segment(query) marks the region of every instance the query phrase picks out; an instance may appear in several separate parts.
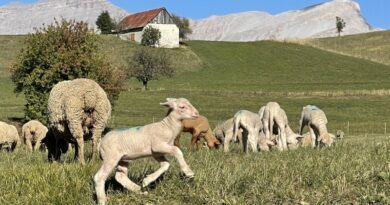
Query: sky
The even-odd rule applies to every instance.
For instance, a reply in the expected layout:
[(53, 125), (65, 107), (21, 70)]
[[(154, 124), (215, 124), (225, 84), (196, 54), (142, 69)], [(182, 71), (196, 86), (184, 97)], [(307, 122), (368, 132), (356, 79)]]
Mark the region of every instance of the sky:
[[(222, 15), (246, 11), (263, 11), (274, 14), (290, 10), (302, 9), (308, 6), (329, 1), (330, 0), (109, 0), (110, 2), (132, 13), (138, 12), (155, 8), (166, 7), (170, 13), (194, 19), (198, 19), (205, 18), (212, 15)], [(360, 5), (363, 16), (365, 17), (369, 24), (376, 28), (390, 29), (390, 0), (354, 0), (360, 4)], [(11, 2), (15, 2), (15, 0), (0, 0), (0, 6), (7, 4)], [(33, 3), (38, 1), (36, 0), (17, 0), (17, 2), (28, 3)]]

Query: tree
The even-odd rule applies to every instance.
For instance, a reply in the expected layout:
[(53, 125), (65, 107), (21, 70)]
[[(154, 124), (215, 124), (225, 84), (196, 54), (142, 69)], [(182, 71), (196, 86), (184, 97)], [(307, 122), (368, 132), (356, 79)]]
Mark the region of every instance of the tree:
[(154, 49), (145, 47), (141, 47), (136, 50), (131, 59), (130, 64), (133, 69), (131, 72), (131, 76), (134, 77), (143, 84), (143, 89), (145, 92), (148, 88), (148, 82), (151, 80), (157, 80), (164, 76), (165, 77), (173, 77), (174, 70), (171, 64), (170, 59), (168, 55), (164, 50), (160, 49)]
[(172, 15), (173, 20), (176, 25), (178, 26), (179, 30), (179, 37), (182, 39), (187, 39), (187, 35), (192, 33), (192, 31), (190, 27), (189, 21), (188, 19), (184, 17), (180, 17), (175, 15)]
[(341, 34), (341, 33), (345, 27), (346, 25), (345, 21), (340, 17), (336, 16), (336, 27), (338, 34), (339, 38)]
[(153, 47), (159, 44), (159, 40), (161, 39), (161, 33), (159, 29), (148, 26), (149, 27), (145, 28), (143, 33), (142, 36), (141, 44), (145, 46), (153, 46)]
[(103, 11), (98, 17), (96, 23), (97, 27), (101, 30), (101, 34), (109, 34), (113, 32), (111, 31), (115, 29), (115, 25), (113, 20), (112, 20), (108, 11)]
[(15, 93), (23, 93), (27, 102), (25, 106), (25, 115), (26, 119), (37, 119), (42, 122), (46, 122), (46, 111), (48, 95), (54, 85), (63, 80), (71, 80), (77, 78), (87, 78), (92, 79), (99, 83), (106, 92), (111, 101), (117, 99), (122, 88), (123, 83), (126, 77), (126, 73), (124, 69), (115, 67), (106, 59), (100, 54), (97, 41), (101, 37), (89, 31), (87, 24), (82, 22), (68, 21), (64, 20), (60, 21), (55, 20), (55, 23), (43, 28), (36, 29), (36, 32), (28, 35), (25, 41), (25, 47), (19, 54), (16, 62), (11, 69), (12, 75), (11, 77), (16, 86)]

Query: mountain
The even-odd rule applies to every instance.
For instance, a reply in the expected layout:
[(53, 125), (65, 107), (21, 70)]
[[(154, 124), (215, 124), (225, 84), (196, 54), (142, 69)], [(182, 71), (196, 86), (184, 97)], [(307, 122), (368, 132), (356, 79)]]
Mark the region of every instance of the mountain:
[(26, 34), (34, 31), (33, 27), (42, 27), (43, 24), (49, 24), (53, 22), (54, 18), (59, 19), (63, 18), (68, 19), (74, 19), (78, 21), (83, 21), (87, 22), (91, 28), (96, 28), (96, 20), (102, 11), (107, 10), (114, 19), (118, 20), (128, 14), (126, 11), (112, 4), (106, 0), (41, 0), (37, 2), (39, 3), (31, 4), (13, 3), (0, 7), (0, 35), (13, 35)]
[(193, 31), (189, 38), (193, 40), (230, 41), (251, 41), (273, 39), (280, 40), (298, 38), (328, 37), (337, 35), (335, 24), (335, 17), (338, 16), (344, 19), (346, 26), (342, 34), (343, 35), (369, 32), (373, 30), (361, 14), (359, 4), (351, 0), (335, 0), (312, 6), (299, 10), (289, 11), (274, 15), (264, 12), (255, 11), (232, 14), (224, 16), (212, 16), (205, 19), (197, 20), (191, 20), (190, 25)]

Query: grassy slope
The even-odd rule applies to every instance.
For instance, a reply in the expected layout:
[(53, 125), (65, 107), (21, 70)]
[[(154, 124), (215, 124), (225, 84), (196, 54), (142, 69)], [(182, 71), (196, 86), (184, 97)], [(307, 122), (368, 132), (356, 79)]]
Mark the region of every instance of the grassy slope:
[[(286, 43), (268, 42), (242, 43), (207, 42), (191, 42), (190, 47), (203, 61), (202, 69), (197, 68), (199, 60), (194, 63), (191, 59), (193, 55), (190, 50), (176, 49), (172, 51), (182, 55), (176, 65), (192, 71), (181, 71), (172, 79), (152, 81), (150, 92), (141, 92), (133, 89), (123, 92), (115, 107), (110, 126), (117, 127), (140, 125), (161, 119), (166, 111), (157, 104), (167, 97), (187, 97), (210, 121), (213, 127), (218, 121), (231, 117), (238, 109), (258, 110), (261, 105), (268, 101), (277, 101), (285, 108), (293, 128), (296, 128), (301, 107), (309, 103), (318, 105), (327, 112), (330, 131), (341, 128), (346, 131), (346, 124), (350, 121), (350, 134), (342, 145), (326, 150), (300, 150), (282, 153), (275, 152), (245, 155), (241, 153), (240, 147), (234, 145), (232, 153), (213, 152), (201, 151), (190, 155), (184, 147), (185, 157), (196, 174), (195, 182), (185, 182), (178, 177), (178, 164), (171, 158), (172, 166), (160, 184), (147, 196), (141, 196), (125, 191), (111, 177), (107, 184), (111, 204), (234, 204), (295, 203), (306, 202), (314, 204), (322, 203), (326, 204), (367, 203), (372, 202), (389, 203), (390, 178), (389, 161), (389, 138), (381, 136), (350, 136), (359, 134), (384, 132), (383, 123), (387, 121), (390, 114), (388, 89), (390, 82), (385, 81), (389, 78), (390, 67), (355, 58), (343, 56), (309, 47)], [(93, 204), (93, 186), (91, 178), (98, 168), (99, 162), (91, 162), (84, 168), (72, 162), (70, 153), (64, 158), (65, 164), (47, 164), (44, 154), (40, 153), (30, 155), (20, 148), (15, 154), (0, 153), (0, 204)], [(12, 83), (3, 76), (0, 80), (1, 97), (0, 102), (0, 119), (22, 116), (22, 97), (16, 98), (12, 92)], [(134, 45), (114, 39), (106, 39), (102, 45), (109, 49), (108, 55), (120, 64), (126, 64), (126, 59), (134, 49)], [(130, 176), (137, 183), (158, 166), (155, 162), (146, 159), (137, 161), (128, 168)], [(131, 89), (139, 85), (136, 81), (130, 80)], [(0, 44), (0, 54), (6, 49)], [(382, 92), (372, 92), (379, 89), (387, 89)], [(21, 44), (8, 44), (17, 48)], [(0, 62), (6, 62), (1, 55)], [(368, 88), (367, 92), (359, 91)]]
[(346, 55), (354, 56), (390, 65), (390, 31), (389, 30), (385, 31), (382, 31), (363, 34), (344, 36), (337, 38), (326, 38), (309, 40), (303, 42), (305, 43), (319, 48)]

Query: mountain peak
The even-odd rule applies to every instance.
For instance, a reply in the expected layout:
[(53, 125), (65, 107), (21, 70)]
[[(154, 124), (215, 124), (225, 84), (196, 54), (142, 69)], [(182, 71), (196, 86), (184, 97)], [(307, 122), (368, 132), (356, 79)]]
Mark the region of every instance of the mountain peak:
[(300, 10), (296, 10), (288, 11), (274, 15), (264, 15), (266, 12), (251, 12), (249, 16), (247, 12), (231, 14), (224, 16), (214, 16), (211, 18), (191, 21), (191, 25), (193, 32), (188, 38), (198, 40), (236, 41), (251, 41), (272, 39), (285, 40), (283, 39), (306, 38), (322, 37), (337, 36), (335, 25), (335, 17), (340, 16), (347, 24), (342, 34), (344, 35), (368, 32), (372, 30), (371, 26), (365, 21), (360, 12), (360, 8), (359, 4), (351, 0), (335, 0), (324, 3), (310, 6)]

